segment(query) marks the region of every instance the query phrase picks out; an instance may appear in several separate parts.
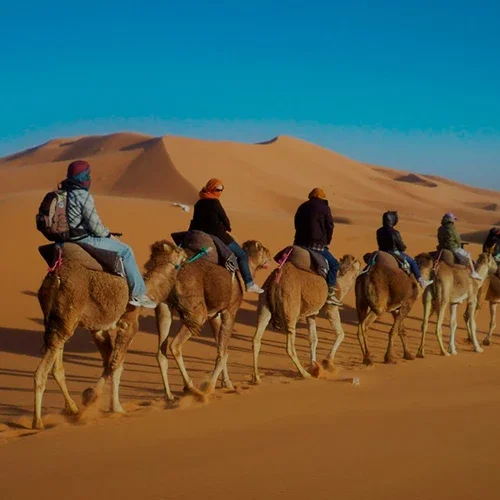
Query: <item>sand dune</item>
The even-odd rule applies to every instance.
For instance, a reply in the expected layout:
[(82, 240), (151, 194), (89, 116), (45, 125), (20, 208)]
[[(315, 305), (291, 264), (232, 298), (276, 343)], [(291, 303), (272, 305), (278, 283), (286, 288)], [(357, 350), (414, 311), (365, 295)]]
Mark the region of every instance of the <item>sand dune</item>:
[[(283, 335), (270, 330), (265, 334), (261, 361), (265, 384), (257, 388), (250, 385), (251, 339), (255, 325), (256, 297), (246, 296), (231, 340), (229, 368), (238, 388), (237, 395), (219, 391), (206, 407), (183, 397), (178, 408), (165, 411), (155, 355), (157, 329), (152, 315), (141, 318), (140, 331), (129, 350), (122, 382), (122, 398), (130, 416), (119, 418), (106, 413), (107, 400), (76, 422), (61, 415), (62, 398), (54, 381), (50, 379), (44, 401), (47, 432), (31, 432), (32, 374), (39, 361), (43, 327), (36, 292), (47, 268), (36, 250), (44, 241), (34, 228), (34, 216), (43, 194), (63, 178), (68, 161), (83, 158), (93, 165), (93, 188), (101, 217), (114, 231), (122, 231), (141, 265), (148, 258), (149, 244), (189, 225), (190, 216), (171, 202), (194, 204), (199, 189), (209, 177), (221, 177), (227, 186), (222, 198), (238, 239), (258, 238), (274, 253), (292, 241), (294, 211), (314, 186), (322, 186), (328, 194), (337, 222), (332, 248), (337, 257), (349, 252), (359, 257), (375, 247), (375, 233), (385, 208), (400, 211), (400, 228), (412, 254), (435, 248), (437, 227), (444, 212), (457, 212), (459, 229), (473, 243), (468, 247), (477, 256), (482, 238), (499, 215), (491, 209), (500, 193), (473, 188), (445, 179), (368, 165), (285, 135), (257, 144), (206, 141), (171, 136), (153, 137), (137, 134), (112, 135), (58, 139), (0, 160), (0, 225), (3, 229), (0, 265), (0, 319), (0, 478), (2, 498), (125, 498), (320, 498), (342, 497), (377, 500), (391, 496), (408, 498), (496, 499), (499, 486), (497, 443), (500, 433), (494, 421), (500, 410), (500, 343), (497, 336), (483, 355), (474, 354), (464, 339), (466, 335), (460, 316), (457, 358), (440, 358), (431, 325), (427, 359), (382, 366), (390, 317), (382, 317), (368, 337), (378, 362), (372, 370), (361, 367), (353, 292), (347, 297), (341, 313), (346, 336), (338, 355), (337, 372), (328, 379), (299, 382), (285, 352)], [(100, 359), (87, 332), (78, 330), (64, 352), (68, 387), (79, 404), (81, 391), (94, 383), (101, 371)], [(213, 366), (215, 351), (209, 330), (189, 341), (185, 351), (186, 366), (199, 385)], [(410, 349), (416, 351), (423, 308), (417, 304), (406, 325)], [(319, 355), (324, 356), (335, 339), (325, 318), (319, 318)], [(307, 335), (305, 325), (298, 325), (298, 349), (302, 362), (307, 363)], [(175, 393), (182, 398), (182, 383), (173, 361), (169, 369)], [(487, 307), (477, 315), (480, 340), (488, 325)], [(361, 379), (359, 388), (350, 384), (353, 375)], [(262, 284), (265, 273), (256, 278)]]

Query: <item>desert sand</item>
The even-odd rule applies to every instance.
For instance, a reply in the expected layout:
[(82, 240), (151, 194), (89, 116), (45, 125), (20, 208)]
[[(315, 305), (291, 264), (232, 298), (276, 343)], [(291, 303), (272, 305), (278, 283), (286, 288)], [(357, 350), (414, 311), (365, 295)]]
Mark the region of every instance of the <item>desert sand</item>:
[[(133, 247), (140, 266), (146, 261), (151, 243), (187, 226), (191, 216), (172, 203), (195, 204), (199, 189), (210, 176), (223, 179), (226, 187), (222, 199), (238, 240), (257, 238), (274, 253), (290, 243), (293, 233), (293, 214), (313, 186), (325, 189), (337, 222), (332, 249), (337, 258), (349, 252), (360, 258), (375, 247), (375, 233), (384, 210), (397, 209), (401, 217), (399, 226), (411, 254), (432, 250), (441, 215), (451, 210), (459, 216), (458, 228), (471, 242), (469, 249), (477, 256), (482, 238), (491, 225), (500, 222), (500, 193), (461, 185), (449, 180), (360, 163), (312, 144), (285, 135), (256, 145), (227, 142), (215, 142), (168, 136), (155, 138), (139, 134), (118, 134), (55, 140), (0, 160), (0, 225), (3, 231), (0, 255), (0, 493), (2, 499), (46, 498), (215, 499), (293, 498), (412, 499), (496, 499), (500, 488), (498, 447), (500, 432), (496, 419), (500, 411), (500, 348), (497, 335), (483, 354), (476, 354), (465, 340), (464, 321), (459, 322), (457, 357), (439, 357), (432, 322), (425, 359), (382, 365), (391, 316), (384, 317), (370, 330), (369, 341), (378, 360), (374, 367), (364, 368), (356, 335), (354, 291), (347, 296), (341, 314), (347, 337), (337, 353), (335, 373), (327, 378), (302, 381), (295, 378), (296, 373), (284, 349), (285, 335), (271, 330), (265, 333), (260, 361), (263, 385), (251, 386), (251, 341), (256, 321), (256, 296), (246, 295), (230, 346), (229, 370), (238, 387), (235, 394), (218, 390), (207, 405), (182, 396), (181, 380), (173, 359), (169, 368), (174, 391), (181, 398), (178, 407), (165, 410), (161, 380), (156, 362), (156, 329), (153, 315), (141, 318), (140, 331), (129, 351), (122, 380), (122, 401), (129, 415), (118, 417), (106, 413), (106, 398), (75, 421), (62, 415), (63, 399), (51, 377), (44, 398), (45, 432), (31, 431), (33, 373), (39, 362), (42, 343), (42, 317), (35, 294), (47, 269), (36, 248), (45, 241), (35, 228), (34, 217), (42, 196), (62, 179), (70, 159), (86, 159), (92, 164), (93, 188), (101, 218), (112, 230), (124, 232), (123, 240)], [(64, 351), (68, 386), (77, 404), (82, 391), (95, 382), (100, 373), (100, 358), (88, 333), (78, 330)], [(201, 385), (215, 361), (214, 342), (207, 328), (200, 337), (190, 340), (185, 350), (186, 367)], [(406, 323), (412, 353), (417, 352), (422, 306), (417, 302)], [(319, 318), (319, 357), (326, 354), (335, 338), (324, 318)], [(299, 324), (297, 347), (304, 365), (308, 362), (308, 345), (305, 324)], [(489, 319), (486, 307), (478, 316), (478, 338), (483, 339)], [(262, 284), (267, 273), (260, 273), (256, 280)], [(352, 377), (360, 378), (360, 386), (351, 384)]]

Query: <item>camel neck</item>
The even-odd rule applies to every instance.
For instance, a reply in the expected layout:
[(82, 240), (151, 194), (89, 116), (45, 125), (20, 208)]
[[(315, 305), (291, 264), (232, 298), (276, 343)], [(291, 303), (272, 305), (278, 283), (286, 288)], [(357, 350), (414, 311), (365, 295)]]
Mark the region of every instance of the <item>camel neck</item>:
[(174, 285), (177, 271), (174, 265), (169, 263), (164, 272), (154, 270), (146, 276), (145, 281), (148, 295), (154, 297), (156, 301), (160, 302), (165, 300), (170, 293)]

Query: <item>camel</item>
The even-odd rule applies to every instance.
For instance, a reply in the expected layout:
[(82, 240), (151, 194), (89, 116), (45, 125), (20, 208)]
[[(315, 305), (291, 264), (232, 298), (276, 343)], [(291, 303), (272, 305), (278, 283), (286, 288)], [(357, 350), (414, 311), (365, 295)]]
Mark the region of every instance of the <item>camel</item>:
[[(129, 289), (126, 279), (100, 271), (90, 270), (77, 261), (65, 260), (58, 271), (47, 273), (37, 294), (44, 318), (44, 355), (34, 375), (35, 395), (35, 409), (33, 423), (33, 428), (42, 429), (42, 400), (49, 372), (51, 371), (65, 399), (65, 410), (74, 416), (80, 411), (69, 394), (66, 384), (63, 363), (64, 344), (71, 338), (75, 330), (79, 326), (89, 330), (103, 359), (104, 367), (103, 373), (96, 387), (94, 396), (100, 392), (110, 375), (114, 381), (124, 367), (117, 363), (111, 368), (110, 361), (114, 340), (109, 331), (117, 327), (127, 328), (126, 319), (121, 319), (125, 312), (139, 314), (141, 309), (128, 305), (129, 297)], [(146, 282), (148, 292), (160, 290), (171, 290), (177, 270), (186, 258), (185, 251), (165, 241), (154, 243), (151, 248), (154, 259), (154, 268), (150, 260)], [(119, 412), (124, 410), (113, 402), (111, 410)]]
[[(325, 279), (315, 273), (297, 268), (292, 263), (288, 262), (283, 265), (281, 272), (277, 269), (268, 278), (264, 286), (265, 292), (259, 299), (257, 327), (253, 339), (253, 345), (254, 367), (252, 379), (253, 383), (258, 384), (261, 380), (258, 370), (258, 359), (263, 335), (270, 320), (276, 329), (286, 332), (287, 336), (287, 352), (302, 377), (307, 378), (311, 376), (303, 367), (298, 358), (295, 348), (296, 325), (300, 317), (305, 317), (308, 325), (309, 332), (310, 354), (311, 366), (316, 365), (316, 351), (318, 339), (315, 319), (321, 309), (325, 306), (325, 313), (337, 335), (336, 340), (324, 364), (331, 369), (336, 352), (343, 340), (345, 335), (342, 326), (338, 306), (326, 304), (328, 289)], [(352, 288), (360, 267), (359, 261), (351, 255), (346, 255), (341, 259), (337, 286), (338, 288), (337, 297), (341, 300)], [(280, 276), (279, 283), (276, 279)]]
[[(403, 358), (407, 360), (414, 359), (413, 355), (408, 351), (405, 340), (404, 321), (422, 291), (414, 276), (406, 274), (399, 266), (395, 258), (390, 254), (383, 252), (378, 252), (375, 263), (364, 273), (357, 278), (355, 286), (356, 302), (356, 307), (358, 315), (358, 338), (363, 356), (363, 364), (372, 365), (374, 360), (370, 353), (366, 340), (366, 334), (369, 326), (385, 312), (390, 312), (394, 319), (389, 335), (388, 347), (384, 359), (385, 363), (395, 363), (392, 353), (394, 332), (399, 334), (404, 350)], [(432, 266), (432, 257), (428, 254), (419, 254), (416, 259), (424, 279), (428, 279)], [(365, 261), (369, 258), (370, 254), (366, 254)]]
[[(182, 267), (178, 273), (173, 287), (164, 286), (160, 283), (151, 287), (151, 293), (161, 301), (155, 311), (159, 338), (157, 360), (162, 377), (167, 403), (176, 400), (171, 392), (168, 376), (167, 344), (172, 322), (173, 313), (177, 312), (180, 316), (181, 326), (176, 336), (169, 346), (184, 380), (185, 392), (190, 392), (201, 399), (214, 390), (219, 375), (223, 375), (223, 387), (229, 388), (233, 387), (227, 371), (228, 346), (238, 310), (243, 299), (244, 286), (240, 274), (231, 273), (220, 265), (201, 259)], [(204, 394), (196, 389), (185, 367), (182, 352), (183, 346), (193, 334), (198, 336), (207, 319), (210, 323), (216, 340), (217, 352), (215, 367)], [(136, 311), (124, 316), (128, 327), (119, 331), (111, 364), (123, 365), (122, 360), (126, 350), (137, 330), (138, 316)], [(242, 247), (247, 253), (252, 274), (262, 268), (266, 268), (271, 258), (269, 250), (257, 241), (251, 240), (244, 243)], [(114, 395), (119, 405), (118, 386)], [(192, 254), (191, 250), (185, 249), (188, 255)]]
[[(477, 341), (475, 317), (478, 297), (478, 293), (489, 274), (496, 272), (497, 265), (491, 254), (481, 253), (476, 263), (475, 268), (482, 279), (478, 280), (471, 278), (469, 270), (466, 266), (449, 263), (442, 259), (436, 262), (434, 266), (434, 284), (426, 288), (423, 296), (424, 314), (421, 341), (418, 351), (417, 356), (423, 358), (425, 354), (425, 337), (428, 327), (429, 319), (433, 313), (437, 312), (436, 334), (442, 356), (457, 355), (455, 343), (455, 337), (457, 325), (457, 306), (467, 299), (466, 322), (468, 333), (474, 347), (474, 351), (479, 353), (484, 352)], [(449, 304), (450, 310), (450, 338), (448, 352), (444, 349), (442, 326), (446, 309)]]

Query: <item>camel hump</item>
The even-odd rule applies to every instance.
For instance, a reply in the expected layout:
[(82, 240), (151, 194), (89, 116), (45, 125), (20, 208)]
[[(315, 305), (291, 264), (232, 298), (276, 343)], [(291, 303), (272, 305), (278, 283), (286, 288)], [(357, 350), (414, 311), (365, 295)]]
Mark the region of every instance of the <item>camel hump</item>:
[(380, 251), (379, 251), (376, 258), (376, 263), (384, 267), (389, 269), (396, 270), (400, 269), (400, 266), (398, 262), (395, 257), (391, 254), (386, 252)]
[[(65, 242), (61, 248), (61, 253), (62, 261), (69, 261), (76, 262), (91, 271), (107, 272), (121, 276), (125, 276), (122, 260), (117, 253), (111, 251), (100, 249), (81, 243)], [(57, 258), (57, 245), (50, 244), (39, 247), (39, 251), (42, 256), (49, 266), (52, 266)]]
[(199, 252), (204, 248), (207, 249), (211, 248), (214, 250), (202, 256), (202, 259), (214, 264), (224, 267), (231, 272), (234, 272), (238, 267), (237, 259), (233, 252), (218, 238), (198, 230), (190, 230), (190, 231), (175, 233), (171, 233), (172, 238), (177, 245), (181, 245), (190, 253), (195, 254)]
[(287, 261), (297, 268), (301, 270), (312, 272), (324, 278), (326, 278), (329, 268), (328, 263), (324, 257), (320, 253), (295, 245), (284, 248), (273, 258), (276, 262), (280, 263), (284, 256), (291, 251)]

